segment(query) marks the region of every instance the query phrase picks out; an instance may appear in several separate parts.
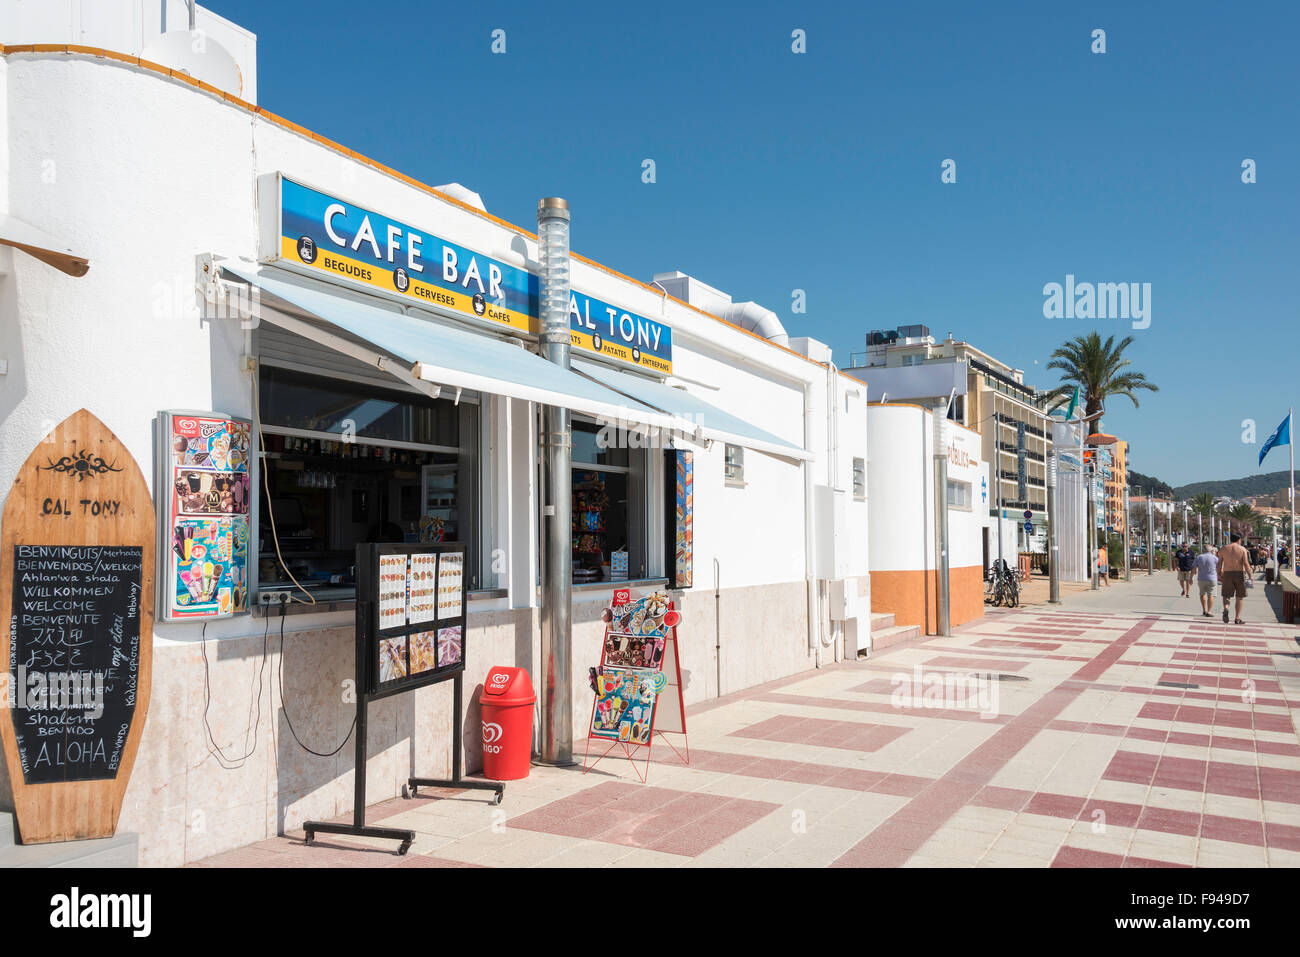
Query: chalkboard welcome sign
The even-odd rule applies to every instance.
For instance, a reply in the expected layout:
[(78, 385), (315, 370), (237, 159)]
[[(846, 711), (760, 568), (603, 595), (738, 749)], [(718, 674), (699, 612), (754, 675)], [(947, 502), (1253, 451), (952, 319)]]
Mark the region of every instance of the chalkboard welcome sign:
[(154, 560), (154, 512), (144, 477), (125, 447), (98, 419), (83, 409), (60, 424), (31, 454), (16, 478), (5, 505), (0, 540), (0, 614), (9, 626), (0, 633), (0, 656), (7, 685), (7, 719), (0, 719), (0, 733), (23, 844), (112, 836), (147, 712), (150, 685)]

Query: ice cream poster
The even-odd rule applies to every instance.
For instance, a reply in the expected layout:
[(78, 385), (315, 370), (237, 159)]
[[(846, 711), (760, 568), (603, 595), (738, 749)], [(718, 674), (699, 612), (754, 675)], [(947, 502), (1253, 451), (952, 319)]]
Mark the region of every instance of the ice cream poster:
[(693, 586), (693, 452), (677, 451), (675, 455), (675, 552), (673, 566), (674, 579), (672, 587), (685, 588)]
[(591, 736), (631, 744), (649, 744), (651, 739), (656, 701), (664, 679), (661, 673), (606, 667), (597, 677), (597, 696), (592, 721)]
[(169, 548), (170, 574), (161, 575), (163, 619), (204, 619), (247, 612), (249, 552), (250, 470), (250, 422), (209, 413), (164, 413), (160, 442), (164, 445), (159, 500), (161, 548)]
[(440, 668), (452, 666), (461, 663), (463, 654), (463, 637), (462, 626), (455, 625), (442, 628), (437, 631), (437, 663)]
[(208, 470), (181, 469), (176, 471), (173, 489), (175, 498), (174, 507), (177, 514), (248, 514), (250, 494), (250, 475), (246, 472), (233, 472), (225, 473)]
[(404, 636), (393, 638), (381, 639), (379, 643), (379, 682), (383, 684), (399, 680), (408, 676), (407, 647), (408, 639)]
[(171, 447), (173, 466), (178, 469), (198, 469), (225, 472), (248, 472), (250, 441), (250, 423), (241, 420), (194, 415), (173, 414), (171, 421)]
[(249, 537), (247, 517), (242, 516), (219, 517), (181, 517), (173, 527), (172, 555), (173, 579), (173, 616), (178, 618), (236, 614), (246, 610), (248, 585), (246, 578)]

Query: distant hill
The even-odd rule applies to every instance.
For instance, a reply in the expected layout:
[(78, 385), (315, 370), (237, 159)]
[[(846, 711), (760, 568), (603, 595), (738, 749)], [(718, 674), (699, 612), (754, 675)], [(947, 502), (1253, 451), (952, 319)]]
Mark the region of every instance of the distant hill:
[[(1290, 475), (1287, 470), (1234, 479), (1205, 481), (1178, 487), (1173, 490), (1175, 497), (1181, 499), (1191, 498), (1198, 494), (1207, 492), (1213, 496), (1227, 496), (1237, 500), (1244, 497), (1269, 495), (1289, 486)], [(1131, 477), (1130, 483), (1136, 484)], [(1135, 474), (1129, 471), (1130, 477)]]
[(1157, 498), (1174, 498), (1174, 491), (1171, 486), (1155, 477), (1130, 469), (1126, 472), (1129, 486), (1143, 489), (1143, 494), (1147, 494), (1146, 490), (1154, 489), (1154, 493)]

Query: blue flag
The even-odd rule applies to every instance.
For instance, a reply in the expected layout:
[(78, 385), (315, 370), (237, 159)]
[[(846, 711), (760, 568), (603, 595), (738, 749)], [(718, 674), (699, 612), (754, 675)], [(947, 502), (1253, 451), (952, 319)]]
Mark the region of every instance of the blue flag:
[(1283, 421), (1266, 441), (1262, 447), (1259, 456), (1259, 462), (1261, 466), (1266, 455), (1275, 446), (1290, 444), (1290, 427), (1291, 413)]

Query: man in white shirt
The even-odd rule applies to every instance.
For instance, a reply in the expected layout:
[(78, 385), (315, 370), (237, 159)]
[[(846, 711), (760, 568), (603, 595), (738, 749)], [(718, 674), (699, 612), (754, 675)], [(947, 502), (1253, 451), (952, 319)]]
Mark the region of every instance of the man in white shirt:
[(1208, 543), (1203, 543), (1201, 554), (1197, 556), (1193, 564), (1193, 568), (1196, 573), (1203, 617), (1212, 617), (1212, 613), (1215, 588), (1218, 582), (1218, 560)]

